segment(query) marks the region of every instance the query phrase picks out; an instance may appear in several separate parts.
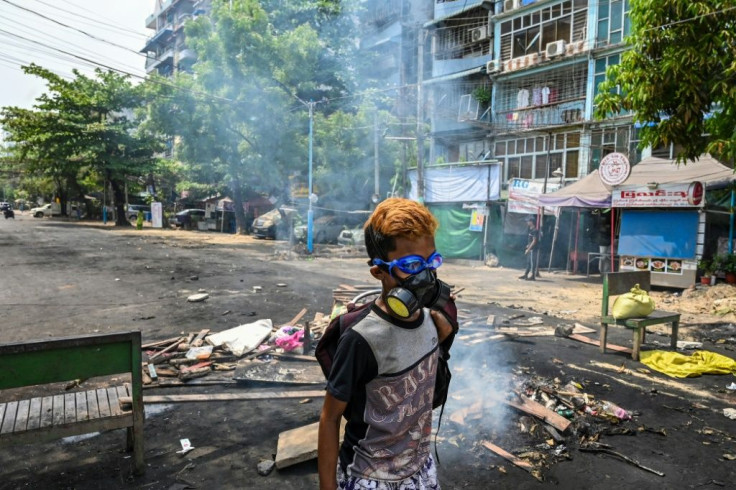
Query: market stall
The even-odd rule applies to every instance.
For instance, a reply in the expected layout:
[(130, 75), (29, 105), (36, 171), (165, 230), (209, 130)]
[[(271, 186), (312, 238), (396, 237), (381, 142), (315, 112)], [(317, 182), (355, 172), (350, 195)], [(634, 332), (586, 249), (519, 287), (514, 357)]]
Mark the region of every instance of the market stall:
[[(736, 179), (733, 171), (705, 153), (697, 160), (679, 164), (672, 160), (649, 157), (632, 166), (625, 179), (615, 185), (604, 185), (597, 170), (577, 182), (558, 191), (540, 196), (539, 203), (544, 206), (560, 206), (582, 208), (606, 208), (613, 205), (616, 212), (612, 213), (612, 230), (627, 237), (624, 246), (610, 247), (622, 270), (637, 270), (637, 264), (652, 271), (652, 284), (676, 287), (687, 287), (695, 282), (695, 262), (702, 256), (705, 230), (704, 196), (699, 205), (683, 205), (655, 198), (680, 196), (687, 204), (687, 194), (691, 183), (700, 182), (705, 189), (728, 185)], [(649, 237), (648, 242), (632, 239), (637, 235)], [(679, 266), (683, 273), (674, 273)], [(666, 196), (670, 191), (677, 196)]]
[(620, 226), (617, 251), (620, 271), (651, 271), (651, 284), (669, 287), (687, 288), (696, 282), (697, 260), (703, 253), (705, 223), (704, 202), (704, 185), (700, 182), (666, 184), (650, 183), (643, 185), (628, 185), (614, 186), (612, 194), (612, 207), (620, 211), (619, 218)]

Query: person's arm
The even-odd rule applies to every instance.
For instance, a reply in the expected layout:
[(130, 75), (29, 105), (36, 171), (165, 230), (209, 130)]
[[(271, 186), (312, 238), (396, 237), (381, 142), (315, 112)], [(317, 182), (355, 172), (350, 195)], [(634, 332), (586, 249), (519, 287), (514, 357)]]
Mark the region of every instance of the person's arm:
[(324, 402), (320, 418), (318, 437), (318, 462), (319, 486), (320, 490), (335, 490), (337, 486), (336, 470), (339, 452), (339, 433), (340, 421), (347, 404), (337, 399), (333, 396), (328, 391), (325, 396)]
[(441, 311), (434, 310), (430, 310), (430, 313), (435, 325), (438, 335), (438, 340), (440, 344), (446, 339), (453, 333), (453, 328), (451, 324)]

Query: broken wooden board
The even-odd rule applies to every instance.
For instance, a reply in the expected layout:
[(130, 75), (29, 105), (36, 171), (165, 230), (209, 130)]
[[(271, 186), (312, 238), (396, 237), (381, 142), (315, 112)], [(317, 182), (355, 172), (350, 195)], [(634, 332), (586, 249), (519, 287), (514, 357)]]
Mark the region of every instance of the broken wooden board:
[(498, 455), (509, 461), (516, 466), (527, 471), (535, 478), (540, 481), (542, 481), (541, 475), (538, 469), (536, 468), (529, 462), (521, 459), (488, 441), (482, 441), (481, 444), (488, 449)]
[[(250, 391), (239, 393), (203, 394), (159, 395), (144, 395), (143, 400), (144, 404), (163, 403), (199, 402), (228, 401), (261, 400), (279, 399), (300, 398), (313, 398), (324, 397), (326, 392), (323, 390), (301, 390), (297, 391), (259, 391), (261, 392)], [(131, 404), (132, 397), (119, 397), (120, 405)]]
[(307, 362), (295, 360), (288, 360), (282, 357), (281, 360), (273, 360), (269, 362), (253, 362), (236, 368), (233, 378), (237, 381), (244, 382), (244, 381), (278, 383), (293, 384), (326, 384), (325, 377), (318, 363)]
[[(581, 335), (577, 333), (574, 333), (566, 337), (587, 344), (596, 346), (600, 346), (600, 341)], [(613, 344), (607, 343), (606, 346), (606, 350), (608, 350), (630, 354), (631, 354), (633, 349)]]
[[(318, 449), (318, 436), (319, 422), (279, 433), (275, 463), (277, 468), (281, 469), (306, 461), (316, 458)], [(339, 440), (342, 441), (346, 422), (345, 418), (341, 418), (341, 422)]]
[(548, 409), (543, 405), (524, 396), (518, 396), (511, 400), (505, 400), (506, 404), (523, 412), (538, 418), (558, 430), (564, 433), (571, 425), (571, 421), (553, 411)]

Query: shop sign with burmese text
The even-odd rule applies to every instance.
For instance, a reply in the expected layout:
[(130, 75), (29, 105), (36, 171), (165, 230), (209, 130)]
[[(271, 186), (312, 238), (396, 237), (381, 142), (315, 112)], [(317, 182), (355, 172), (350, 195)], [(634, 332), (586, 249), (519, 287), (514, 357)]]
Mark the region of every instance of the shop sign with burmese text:
[(691, 183), (672, 183), (641, 186), (619, 186), (614, 188), (612, 192), (612, 206), (619, 208), (650, 208), (654, 207), (669, 208), (700, 207), (704, 206), (704, 188), (702, 182), (693, 182)]

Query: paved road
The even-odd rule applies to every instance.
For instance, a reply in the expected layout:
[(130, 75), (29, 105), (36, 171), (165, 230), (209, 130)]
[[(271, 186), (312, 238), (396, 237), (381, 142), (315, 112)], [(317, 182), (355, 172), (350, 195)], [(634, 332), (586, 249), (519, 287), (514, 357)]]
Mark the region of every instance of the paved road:
[[(447, 280), (469, 289), (459, 300), (464, 335), (476, 335), (456, 342), (451, 363), (454, 377), (438, 440), (442, 488), (537, 488), (541, 485), (562, 488), (709, 488), (734, 481), (736, 465), (724, 455), (736, 454), (733, 422), (722, 415), (722, 408), (734, 405), (734, 396), (723, 389), (734, 378), (721, 375), (676, 381), (656, 373), (641, 373), (642, 365), (621, 354), (599, 354), (597, 348), (555, 336), (510, 338), (474, 343), (493, 334), (486, 321), (493, 314), (497, 325), (518, 325), (540, 314), (497, 306), (513, 301), (513, 291), (525, 284), (511, 281), (515, 271), (491, 271), (483, 266), (450, 263), (442, 271)], [(3, 310), (0, 342), (105, 331), (141, 329), (145, 340), (163, 339), (204, 328), (221, 330), (259, 318), (271, 318), (276, 324), (286, 322), (305, 306), (312, 312), (330, 310), (332, 288), (341, 283), (369, 283), (364, 258), (321, 250), (316, 258), (295, 258), (283, 250), (283, 244), (245, 239), (216, 240), (198, 232), (138, 232), (21, 216), (16, 220), (0, 221), (0, 306)], [(279, 432), (317, 421), (321, 401), (303, 404), (292, 401), (218, 402), (149, 407), (145, 430), (148, 473), (137, 481), (129, 478), (129, 458), (120, 452), (124, 435), (118, 431), (63, 445), (58, 442), (0, 450), (0, 488), (138, 488), (167, 489), (181, 480), (203, 488), (316, 488), (316, 464), (312, 461), (262, 477), (255, 472), (259, 460), (273, 457)], [(596, 400), (611, 400), (634, 414), (634, 420), (617, 424), (576, 413), (571, 431), (552, 447), (545, 445), (551, 437), (541, 424), (508, 408), (504, 401), (542, 386), (559, 388), (576, 381)], [(579, 444), (585, 439), (597, 439), (646, 466), (666, 473), (661, 477), (611, 457), (579, 452)], [(545, 484), (493, 454), (479, 444), (486, 439), (533, 462), (541, 471)], [(179, 393), (219, 393), (252, 388), (244, 385), (168, 388)], [(559, 278), (548, 278), (548, 289), (536, 284), (535, 294), (559, 294), (565, 283)], [(175, 454), (181, 438), (189, 438), (197, 449), (183, 458)], [(203, 303), (186, 303), (186, 297), (202, 288), (211, 298)], [(551, 328), (574, 322), (541, 315), (543, 325)], [(627, 343), (630, 334), (613, 328), (612, 342)], [(504, 277), (505, 291), (494, 285)], [(705, 345), (710, 349), (724, 351), (725, 346)], [(158, 388), (145, 393), (172, 393)]]

